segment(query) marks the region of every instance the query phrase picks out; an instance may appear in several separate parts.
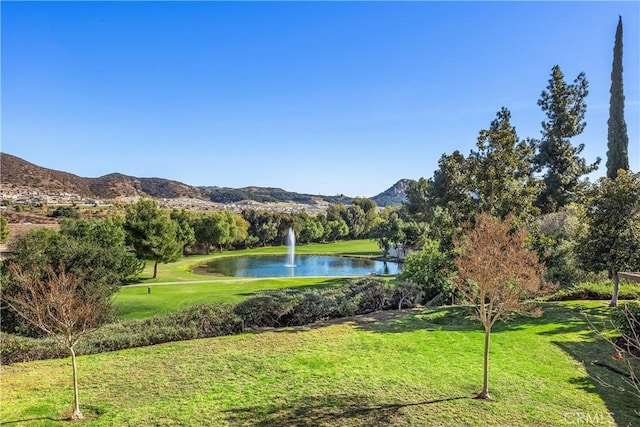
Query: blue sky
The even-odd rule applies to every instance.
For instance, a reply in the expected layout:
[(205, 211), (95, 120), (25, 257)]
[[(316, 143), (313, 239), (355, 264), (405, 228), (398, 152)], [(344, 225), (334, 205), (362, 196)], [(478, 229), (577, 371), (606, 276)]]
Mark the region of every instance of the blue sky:
[(536, 104), (555, 64), (559, 64), (569, 82), (584, 70), (590, 85), (585, 132), (572, 141), (585, 144), (584, 157), (591, 163), (598, 155), (604, 159), (593, 179), (605, 173), (609, 92), (613, 42), (618, 15), (622, 15), (624, 28), (624, 83), (631, 169), (640, 171), (640, 58), (640, 2), (78, 2), (1, 2), (2, 150), (39, 165), (93, 178), (115, 171), (141, 177), (163, 177), (194, 185), (243, 186), (271, 186), (304, 193), (372, 197), (402, 178), (431, 178), (441, 155), (457, 149), (466, 154), (474, 148), (479, 131), (488, 127), (502, 106), (508, 107), (520, 138), (539, 137), (544, 115)]

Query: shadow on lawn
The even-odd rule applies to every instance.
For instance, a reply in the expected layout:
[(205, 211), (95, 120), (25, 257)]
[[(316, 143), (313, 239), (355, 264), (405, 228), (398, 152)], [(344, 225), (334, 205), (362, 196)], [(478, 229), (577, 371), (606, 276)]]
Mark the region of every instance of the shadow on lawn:
[(394, 418), (402, 416), (401, 412), (403, 408), (415, 406), (429, 405), (444, 402), (471, 398), (466, 396), (438, 399), (429, 401), (410, 403), (376, 404), (371, 402), (366, 396), (340, 395), (329, 395), (317, 397), (305, 397), (287, 404), (259, 406), (227, 410), (227, 421), (232, 425), (248, 425), (260, 427), (275, 426), (286, 426), (309, 427), (323, 425), (347, 425), (388, 426), (394, 424)]
[(0, 421), (0, 426), (21, 425), (25, 423), (29, 423), (39, 421), (47, 421), (58, 422), (69, 421), (69, 419), (63, 418), (41, 417), (35, 417), (31, 418), (28, 418), (16, 420), (6, 420)]
[(68, 408), (56, 417), (45, 416), (26, 418), (14, 420), (0, 420), (0, 426), (23, 425), (26, 423), (45, 422), (49, 421), (57, 423), (77, 423), (94, 421), (100, 417), (103, 412), (101, 409), (91, 405), (83, 405), (81, 408), (84, 416), (84, 420), (73, 420), (71, 414), (72, 416), (73, 408)]
[[(582, 373), (576, 368), (575, 376), (571, 383), (587, 392), (597, 394), (604, 402), (610, 414), (577, 414), (594, 418), (606, 416), (620, 426), (640, 425), (640, 402), (638, 397), (631, 394), (632, 387), (616, 370), (625, 371), (624, 363), (613, 358), (616, 350), (592, 330), (593, 326), (601, 330), (609, 317), (610, 309), (604, 300), (601, 305), (542, 303), (538, 305), (544, 310), (541, 317), (521, 317), (505, 322), (497, 322), (492, 329), (492, 334), (510, 331), (527, 330), (537, 335), (549, 337), (549, 342), (558, 347), (585, 368), (588, 377), (584, 377)], [(382, 333), (397, 333), (408, 332), (420, 329), (427, 330), (477, 331), (482, 329), (479, 322), (472, 318), (463, 307), (444, 307), (436, 309), (396, 311), (394, 315), (380, 322), (375, 321), (375, 316), (359, 316), (355, 319), (350, 319), (359, 329)]]
[(578, 341), (574, 341), (558, 339), (550, 341), (579, 362), (584, 368), (589, 378), (577, 376), (571, 382), (587, 392), (597, 394), (604, 402), (608, 409), (608, 416), (618, 425), (623, 426), (640, 425), (640, 399), (633, 387), (621, 373), (629, 373), (623, 361), (613, 358), (616, 353), (615, 348), (596, 333), (593, 328), (601, 330), (613, 328), (608, 321), (610, 310), (604, 301), (602, 306), (592, 307), (574, 308), (573, 313), (575, 317), (568, 319), (570, 323), (565, 327), (560, 327), (550, 331), (541, 333), (541, 335), (548, 335), (563, 334), (567, 332), (584, 332), (582, 339)]

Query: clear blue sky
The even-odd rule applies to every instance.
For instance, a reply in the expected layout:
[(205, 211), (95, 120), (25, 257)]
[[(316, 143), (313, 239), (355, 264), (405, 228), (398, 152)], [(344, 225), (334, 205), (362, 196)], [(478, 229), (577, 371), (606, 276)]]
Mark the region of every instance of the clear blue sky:
[(488, 127), (502, 106), (509, 108), (520, 138), (539, 137), (543, 115), (536, 102), (548, 82), (552, 65), (559, 64), (569, 82), (584, 70), (590, 85), (586, 131), (573, 142), (586, 144), (583, 156), (591, 163), (598, 155), (604, 159), (596, 178), (605, 173), (610, 76), (615, 29), (619, 14), (624, 18), (624, 83), (631, 169), (640, 171), (640, 59), (640, 2), (628, 2), (43, 2), (1, 2), (2, 80), (2, 150), (42, 166), (92, 178), (116, 171), (134, 176), (171, 178), (191, 185), (244, 186), (271, 186), (304, 193), (372, 197), (402, 178), (431, 178), (441, 155), (458, 149), (466, 155), (474, 147), (479, 131)]

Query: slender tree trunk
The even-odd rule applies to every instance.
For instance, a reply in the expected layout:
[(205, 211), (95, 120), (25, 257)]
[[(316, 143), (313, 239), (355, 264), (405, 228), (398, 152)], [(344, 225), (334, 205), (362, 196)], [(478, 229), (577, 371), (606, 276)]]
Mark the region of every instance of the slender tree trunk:
[(158, 260), (155, 260), (154, 265), (153, 276), (154, 280), (157, 276)]
[(614, 288), (611, 302), (610, 303), (610, 307), (617, 307), (618, 303), (619, 289), (619, 276), (617, 271), (611, 271), (611, 275), (614, 282)]
[(73, 346), (69, 348), (71, 354), (72, 362), (73, 373), (74, 393), (74, 409), (72, 418), (76, 420), (80, 420), (84, 418), (80, 410), (79, 403), (78, 380), (77, 372), (76, 355)]
[(484, 357), (483, 387), (482, 390), (476, 397), (478, 399), (490, 399), (488, 390), (489, 370), (489, 357), (490, 335), (491, 330), (489, 326), (485, 326), (485, 334)]

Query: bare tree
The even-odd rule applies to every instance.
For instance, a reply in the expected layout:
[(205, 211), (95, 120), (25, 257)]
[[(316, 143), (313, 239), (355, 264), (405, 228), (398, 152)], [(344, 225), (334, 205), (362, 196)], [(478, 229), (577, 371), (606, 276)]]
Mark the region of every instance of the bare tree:
[(517, 313), (539, 315), (541, 311), (525, 300), (541, 291), (543, 269), (536, 254), (525, 247), (526, 230), (515, 228), (509, 215), (504, 221), (499, 221), (488, 214), (484, 213), (476, 217), (475, 227), (467, 227), (464, 239), (455, 242), (456, 249), (461, 252), (455, 262), (458, 270), (456, 281), (456, 287), (465, 300), (473, 306), (473, 313), (483, 324), (485, 331), (483, 388), (476, 398), (483, 399), (490, 399), (488, 387), (488, 371), (490, 338), (491, 328), (498, 319), (505, 318)]
[(111, 302), (100, 285), (86, 286), (84, 278), (68, 272), (61, 268), (57, 271), (50, 266), (46, 266), (44, 276), (39, 275), (36, 269), (24, 270), (16, 264), (10, 264), (9, 269), (15, 281), (15, 286), (9, 294), (3, 294), (2, 299), (19, 315), (46, 334), (53, 337), (68, 350), (72, 360), (74, 392), (74, 404), (73, 419), (83, 419), (79, 405), (78, 382), (75, 347), (84, 335), (104, 323), (112, 309)]

